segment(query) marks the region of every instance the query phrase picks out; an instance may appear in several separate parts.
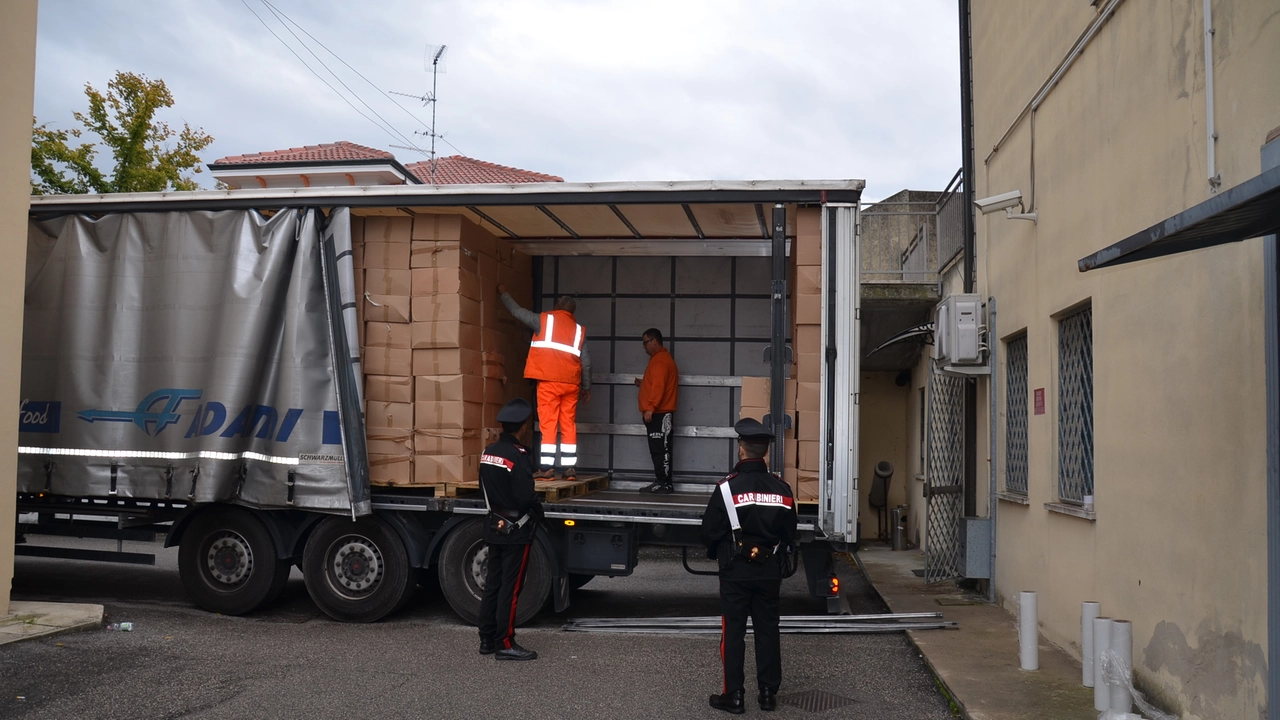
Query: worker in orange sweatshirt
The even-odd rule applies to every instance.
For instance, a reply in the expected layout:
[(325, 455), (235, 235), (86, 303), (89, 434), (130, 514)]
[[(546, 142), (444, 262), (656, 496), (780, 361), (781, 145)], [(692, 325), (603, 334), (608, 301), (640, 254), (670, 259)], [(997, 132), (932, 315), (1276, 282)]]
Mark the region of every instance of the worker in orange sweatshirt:
[[(538, 313), (522, 308), (500, 283), (498, 287), (503, 303), (510, 313), (534, 332), (525, 366), (524, 377), (538, 382), (536, 392), (539, 428), (541, 433), (539, 468), (534, 474), (536, 480), (553, 479), (557, 450), (564, 478), (576, 478), (577, 447), (576, 412), (580, 397), (583, 403), (590, 402), (591, 372), (591, 359), (585, 344), (585, 330), (575, 319), (576, 301), (569, 295), (559, 297), (553, 310)], [(557, 446), (557, 428), (559, 432), (559, 442)]]
[(673, 414), (677, 406), (678, 392), (678, 370), (673, 358), (664, 346), (661, 332), (654, 327), (644, 331), (642, 342), (649, 359), (643, 378), (635, 380), (639, 388), (638, 405), (647, 430), (649, 448), (655, 471), (656, 481), (643, 489), (645, 493), (670, 493), (674, 491), (672, 468)]

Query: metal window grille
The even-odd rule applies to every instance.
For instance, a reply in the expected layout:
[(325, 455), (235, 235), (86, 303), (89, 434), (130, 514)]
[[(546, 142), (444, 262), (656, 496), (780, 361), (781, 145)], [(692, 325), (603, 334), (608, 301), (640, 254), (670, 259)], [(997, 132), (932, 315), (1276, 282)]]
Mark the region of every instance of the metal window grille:
[(943, 374), (936, 363), (931, 363), (929, 376), (926, 500), (926, 582), (931, 583), (959, 576), (959, 522), (963, 509), (963, 401), (964, 379)]
[(1028, 338), (1024, 335), (1007, 343), (1006, 390), (1006, 422), (1005, 431), (1006, 466), (1005, 491), (1026, 495), (1028, 491)]
[(1058, 392), (1059, 420), (1059, 499), (1064, 503), (1083, 504), (1085, 495), (1092, 495), (1094, 490), (1093, 463), (1093, 378), (1092, 355), (1092, 315), (1090, 307), (1061, 319), (1059, 326), (1059, 381)]

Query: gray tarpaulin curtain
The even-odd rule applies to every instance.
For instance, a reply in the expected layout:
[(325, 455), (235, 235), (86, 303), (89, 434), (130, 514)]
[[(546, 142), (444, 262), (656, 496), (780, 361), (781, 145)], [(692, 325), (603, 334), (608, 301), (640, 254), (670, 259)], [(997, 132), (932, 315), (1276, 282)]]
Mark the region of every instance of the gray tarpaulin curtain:
[(263, 508), (293, 508), (361, 515), (370, 512), (358, 365), (352, 366), (354, 328), (345, 327), (342, 308), (354, 302), (348, 212), (337, 208), (327, 220), (318, 210), (285, 210), (268, 218), (255, 211), (138, 212), (100, 216), (69, 215), (30, 223), (28, 241), (18, 473), (19, 492), (44, 492), (58, 495), (239, 503)]

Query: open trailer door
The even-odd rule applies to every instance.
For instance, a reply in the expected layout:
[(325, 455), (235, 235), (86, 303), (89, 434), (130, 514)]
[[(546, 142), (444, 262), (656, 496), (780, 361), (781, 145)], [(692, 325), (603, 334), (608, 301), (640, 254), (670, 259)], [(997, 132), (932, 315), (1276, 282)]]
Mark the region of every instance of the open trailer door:
[(832, 542), (856, 543), (858, 539), (858, 506), (860, 349), (859, 212), (857, 204), (827, 203), (822, 207), (823, 289), (822, 329), (824, 350), (821, 382), (820, 447), (824, 453), (820, 469), (818, 526)]

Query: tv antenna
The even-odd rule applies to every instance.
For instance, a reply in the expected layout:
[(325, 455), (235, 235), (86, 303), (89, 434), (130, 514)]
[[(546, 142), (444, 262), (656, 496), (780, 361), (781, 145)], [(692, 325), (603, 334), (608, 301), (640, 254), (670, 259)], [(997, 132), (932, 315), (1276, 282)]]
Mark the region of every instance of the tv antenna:
[[(430, 148), (428, 152), (429, 162), (429, 178), (431, 183), (435, 185), (435, 176), (437, 165), (437, 158), (435, 146), (436, 139), (444, 136), (436, 132), (436, 119), (437, 85), (438, 73), (447, 71), (442, 62), (447, 50), (447, 45), (427, 45), (425, 54), (424, 66), (428, 66), (432, 73), (432, 89), (427, 95), (415, 95), (393, 91), (391, 94), (414, 98), (431, 107), (431, 125), (427, 132), (417, 131), (413, 134), (429, 136), (430, 140)], [(412, 148), (401, 146), (405, 148), (422, 152), (420, 148)]]

